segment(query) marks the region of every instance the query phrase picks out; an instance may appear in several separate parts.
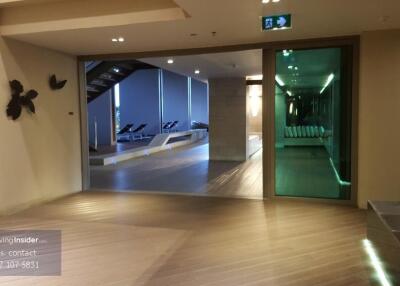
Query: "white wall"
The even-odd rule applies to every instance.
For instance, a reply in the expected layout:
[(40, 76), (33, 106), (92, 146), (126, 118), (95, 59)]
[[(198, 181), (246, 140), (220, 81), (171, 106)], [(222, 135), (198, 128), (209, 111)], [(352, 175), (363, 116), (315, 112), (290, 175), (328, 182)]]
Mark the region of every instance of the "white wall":
[[(79, 109), (77, 63), (75, 58), (63, 54), (14, 41), (0, 38), (0, 128), (1, 132), (0, 149), (0, 213), (9, 213), (32, 204), (62, 196), (81, 190), (81, 171)], [(5, 113), (7, 105), (10, 99), (10, 90), (8, 80), (18, 79), (22, 82), (26, 90), (33, 88), (39, 92), (39, 96), (34, 101), (38, 114), (31, 116), (25, 110), (20, 118), (15, 122), (7, 118)], [(53, 72), (60, 79), (67, 79), (68, 83), (64, 89), (56, 92), (49, 90), (48, 79)], [(73, 115), (68, 114), (73, 111)]]
[(360, 207), (366, 207), (367, 200), (389, 200), (400, 201), (400, 73), (400, 30), (392, 31), (372, 32), (364, 33), (361, 38), (361, 59), (359, 113), (359, 196), (358, 201)]

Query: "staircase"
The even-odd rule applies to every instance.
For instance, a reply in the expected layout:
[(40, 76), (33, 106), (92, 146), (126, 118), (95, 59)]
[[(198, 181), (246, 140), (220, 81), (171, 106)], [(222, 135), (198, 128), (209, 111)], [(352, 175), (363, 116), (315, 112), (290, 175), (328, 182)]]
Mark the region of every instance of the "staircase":
[(138, 70), (145, 69), (153, 69), (157, 67), (135, 60), (129, 61), (113, 61), (93, 62), (86, 64), (86, 79), (87, 99), (88, 103), (94, 100), (105, 92), (112, 88), (114, 85), (120, 82), (129, 76), (133, 73)]

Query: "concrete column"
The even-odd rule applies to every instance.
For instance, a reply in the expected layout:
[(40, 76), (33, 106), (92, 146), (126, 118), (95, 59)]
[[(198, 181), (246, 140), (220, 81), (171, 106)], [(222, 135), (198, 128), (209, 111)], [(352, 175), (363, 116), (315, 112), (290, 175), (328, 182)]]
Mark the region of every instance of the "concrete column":
[(248, 124), (247, 107), (246, 84), (245, 78), (219, 78), (209, 80), (209, 119), (210, 131), (209, 135), (210, 151), (210, 160), (243, 161), (247, 160), (248, 156)]

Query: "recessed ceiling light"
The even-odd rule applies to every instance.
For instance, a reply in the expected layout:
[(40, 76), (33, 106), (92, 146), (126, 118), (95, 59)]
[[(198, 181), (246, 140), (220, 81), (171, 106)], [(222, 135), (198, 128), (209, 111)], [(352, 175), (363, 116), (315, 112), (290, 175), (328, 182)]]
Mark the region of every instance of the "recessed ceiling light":
[(112, 38), (112, 42), (123, 42), (126, 40), (122, 37), (117, 37), (119, 38)]
[(258, 75), (246, 76), (246, 80), (254, 80), (258, 81), (259, 80), (263, 80), (263, 75), (262, 74)]
[(286, 49), (282, 51), (283, 55), (283, 56), (287, 57), (291, 55), (293, 52), (293, 50), (288, 50)]
[(172, 59), (168, 59), (167, 62), (169, 64), (173, 64), (174, 62), (174, 60)]
[(198, 69), (196, 69), (195, 72), (195, 74), (200, 74), (200, 70)]

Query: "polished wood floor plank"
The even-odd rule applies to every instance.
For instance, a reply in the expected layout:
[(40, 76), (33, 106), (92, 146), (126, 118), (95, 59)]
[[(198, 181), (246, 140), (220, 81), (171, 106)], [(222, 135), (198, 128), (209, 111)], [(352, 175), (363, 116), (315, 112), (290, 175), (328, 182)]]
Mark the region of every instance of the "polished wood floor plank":
[(4, 229), (61, 229), (63, 233), (63, 277), (0, 277), (0, 285), (49, 285), (166, 286), (178, 285), (191, 286), (266, 286), (303, 286), (316, 285), (337, 286), (358, 285), (375, 285), (361, 244), (365, 236), (365, 212), (351, 207), (288, 200), (270, 201), (198, 197), (150, 195), (129, 193), (85, 192), (33, 208), (9, 217), (0, 217), (0, 227)]
[(258, 152), (245, 162), (231, 162), (209, 161), (208, 142), (203, 140), (202, 142), (154, 154), (141, 158), (132, 159), (115, 165), (105, 166), (91, 166), (91, 187), (96, 190), (143, 192), (183, 194), (206, 196), (233, 197), (263, 199), (262, 174), (262, 151)]

